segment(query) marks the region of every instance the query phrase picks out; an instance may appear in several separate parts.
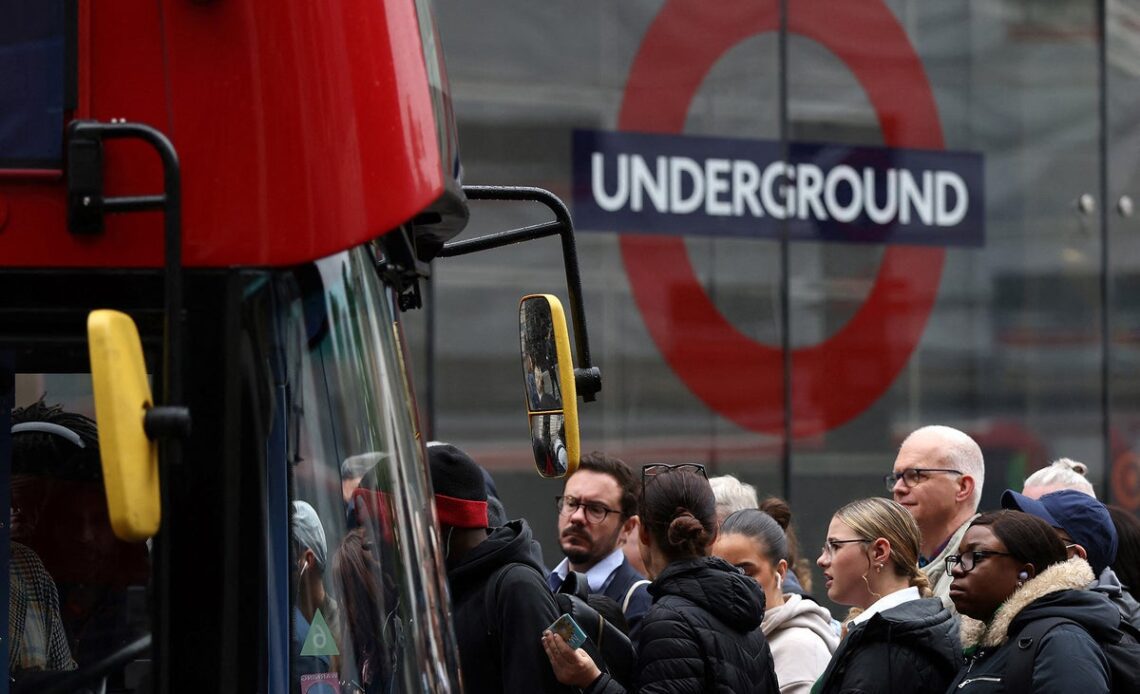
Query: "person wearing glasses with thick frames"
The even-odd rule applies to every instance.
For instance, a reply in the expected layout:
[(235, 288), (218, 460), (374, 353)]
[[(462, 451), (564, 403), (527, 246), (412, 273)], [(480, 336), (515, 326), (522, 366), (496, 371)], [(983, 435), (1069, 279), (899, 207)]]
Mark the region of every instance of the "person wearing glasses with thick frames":
[[(720, 558), (709, 556), (717, 531), (715, 500), (703, 466), (694, 464), (672, 465), (656, 464), (643, 467), (639, 513), (641, 524), (638, 533), (645, 565), (653, 582), (648, 590), (655, 601), (642, 621), (633, 691), (682, 693), (720, 692), (777, 694), (779, 690), (769, 647), (761, 628), (766, 598), (759, 584)], [(618, 682), (600, 671), (583, 649), (572, 650), (561, 637), (548, 631), (541, 638), (558, 681), (579, 688), (588, 694), (619, 694), (626, 691)]]
[(640, 482), (634, 471), (620, 459), (595, 452), (581, 458), (578, 469), (566, 480), (562, 494), (555, 499), (558, 516), (559, 545), (565, 557), (548, 576), (548, 585), (556, 593), (571, 571), (585, 574), (590, 593), (604, 595), (612, 599), (622, 608), (629, 630), (630, 637), (635, 646), (642, 618), (650, 607), (651, 599), (647, 589), (649, 581), (632, 566), (623, 551), (626, 542), (636, 542), (635, 532), (638, 526), (637, 505), (640, 492)]
[(984, 459), (979, 445), (965, 433), (950, 427), (936, 425), (923, 427), (910, 434), (901, 445), (891, 473), (885, 477), (886, 487), (896, 501), (909, 511), (916, 521), (922, 536), (919, 564), (928, 575), (934, 595), (943, 599), (944, 604), (951, 605), (947, 596), (951, 579), (944, 569), (946, 556), (955, 551), (970, 521), (975, 517), (981, 497), (984, 480)]
[[(1101, 693), (1109, 691), (1110, 679), (1108, 662), (1092, 634), (1119, 634), (1120, 615), (1105, 595), (1084, 589), (1093, 576), (1091, 568), (1079, 555), (1070, 559), (1064, 544), (1047, 522), (1021, 511), (1003, 510), (982, 514), (970, 524), (956, 552), (944, 559), (952, 580), (949, 593), (961, 617), (962, 642), (967, 660), (949, 690), (966, 694), (1030, 691), (1047, 694), (1067, 692)], [(1043, 621), (1056, 617), (1072, 620), (1051, 627)]]
[(957, 619), (937, 598), (932, 597), (927, 577), (917, 565), (920, 537), (914, 518), (896, 502), (878, 497), (854, 501), (839, 509), (832, 518), (817, 564), (823, 571), (829, 599), (853, 608), (844, 620), (844, 636), (822, 676), (811, 689), (818, 694), (854, 692), (902, 694), (943, 691), (958, 671), (960, 660)]

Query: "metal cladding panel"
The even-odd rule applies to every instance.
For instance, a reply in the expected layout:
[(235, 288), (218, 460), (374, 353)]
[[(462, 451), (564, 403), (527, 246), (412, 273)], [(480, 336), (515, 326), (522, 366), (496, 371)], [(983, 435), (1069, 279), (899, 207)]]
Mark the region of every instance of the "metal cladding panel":
[[(183, 186), (183, 261), (188, 266), (285, 265), (322, 257), (369, 240), (410, 219), (444, 193), (445, 176), (416, 11), (411, 0), (314, 2), (307, 0), (247, 0), (200, 4), (178, 1), (121, 0), (112, 4), (80, 0), (78, 24), (78, 107), (74, 117), (107, 121), (115, 117), (151, 125), (168, 134), (180, 156)], [(8, 266), (136, 267), (162, 264), (162, 217), (157, 213), (108, 215), (105, 233), (90, 238), (74, 237), (66, 229), (65, 186), (61, 177), (38, 172), (34, 175), (0, 174), (0, 262)], [(106, 145), (106, 194), (113, 195), (155, 194), (163, 190), (158, 155), (139, 142), (109, 141)]]

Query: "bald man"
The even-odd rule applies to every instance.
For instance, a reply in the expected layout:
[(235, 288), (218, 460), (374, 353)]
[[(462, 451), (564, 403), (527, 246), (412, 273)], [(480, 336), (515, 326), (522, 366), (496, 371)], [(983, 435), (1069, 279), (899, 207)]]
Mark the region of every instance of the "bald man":
[(984, 480), (984, 463), (981, 449), (975, 441), (963, 432), (950, 427), (934, 425), (921, 428), (909, 435), (901, 446), (891, 473), (886, 480), (895, 501), (904, 506), (913, 516), (922, 534), (920, 565), (928, 576), (934, 594), (948, 603), (948, 592), (952, 577), (945, 571), (945, 557), (955, 553), (969, 523), (976, 517)]

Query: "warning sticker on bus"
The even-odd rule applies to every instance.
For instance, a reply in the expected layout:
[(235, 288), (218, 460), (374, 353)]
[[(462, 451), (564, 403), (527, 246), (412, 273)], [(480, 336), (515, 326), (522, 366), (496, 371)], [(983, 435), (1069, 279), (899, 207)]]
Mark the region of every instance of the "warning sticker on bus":
[(319, 674), (309, 674), (300, 676), (300, 694), (341, 694), (340, 684), (337, 673), (321, 673)]

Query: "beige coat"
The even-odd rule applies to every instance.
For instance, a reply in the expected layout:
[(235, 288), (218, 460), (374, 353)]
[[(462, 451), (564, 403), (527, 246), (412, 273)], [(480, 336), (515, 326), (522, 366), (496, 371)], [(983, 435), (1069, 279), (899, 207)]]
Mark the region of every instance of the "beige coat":
[(796, 594), (786, 594), (784, 605), (766, 610), (761, 627), (769, 643), (773, 657), (781, 694), (807, 694), (814, 683), (825, 670), (839, 642), (839, 638), (832, 625), (830, 613), (823, 607), (813, 601)]
[(961, 525), (953, 534), (939, 555), (922, 568), (930, 582), (933, 595), (940, 598), (944, 604), (952, 611), (956, 613), (955, 607), (949, 598), (949, 588), (953, 578), (945, 569), (945, 560), (947, 556), (958, 553), (958, 549), (961, 541), (970, 524), (979, 514), (975, 514)]

